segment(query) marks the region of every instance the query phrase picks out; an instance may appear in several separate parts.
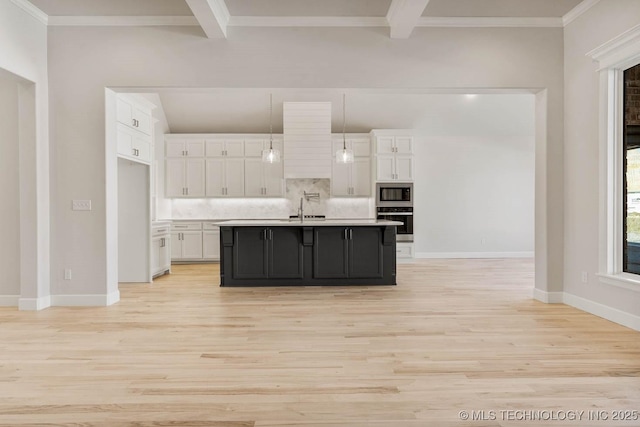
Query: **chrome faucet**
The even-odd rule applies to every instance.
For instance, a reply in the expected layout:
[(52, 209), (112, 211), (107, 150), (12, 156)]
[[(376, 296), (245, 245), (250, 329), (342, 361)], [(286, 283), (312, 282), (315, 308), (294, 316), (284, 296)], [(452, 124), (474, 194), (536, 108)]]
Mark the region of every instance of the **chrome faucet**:
[(298, 211), (298, 215), (300, 219), (300, 222), (304, 222), (304, 200), (306, 199), (308, 203), (311, 200), (316, 200), (316, 201), (320, 198), (320, 194), (316, 192), (308, 192), (304, 191), (303, 193), (303, 197), (300, 198), (300, 205)]
[(304, 197), (301, 197), (300, 200), (300, 206), (298, 212), (298, 213), (300, 220), (301, 223), (304, 222), (304, 211), (303, 207), (304, 201)]

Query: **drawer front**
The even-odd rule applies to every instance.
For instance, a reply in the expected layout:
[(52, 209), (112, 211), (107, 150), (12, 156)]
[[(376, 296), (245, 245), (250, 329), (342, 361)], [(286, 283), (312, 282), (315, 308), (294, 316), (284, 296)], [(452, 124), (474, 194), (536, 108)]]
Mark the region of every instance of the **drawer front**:
[(166, 226), (162, 227), (154, 227), (152, 230), (152, 236), (155, 237), (160, 237), (168, 235), (170, 232), (170, 228), (169, 226)]
[(201, 230), (202, 228), (202, 223), (200, 222), (173, 222), (171, 228), (172, 231), (178, 231), (197, 230)]
[(215, 222), (203, 222), (203, 229), (206, 230), (215, 230), (213, 231), (219, 230), (219, 228), (220, 224)]

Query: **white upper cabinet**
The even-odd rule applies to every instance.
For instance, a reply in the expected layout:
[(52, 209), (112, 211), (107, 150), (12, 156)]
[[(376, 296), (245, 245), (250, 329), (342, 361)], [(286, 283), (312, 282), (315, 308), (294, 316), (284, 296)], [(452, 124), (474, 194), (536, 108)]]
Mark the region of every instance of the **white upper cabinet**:
[(332, 139), (333, 143), (332, 151), (334, 156), (332, 168), (331, 187), (331, 193), (333, 197), (369, 197), (371, 193), (372, 182), (371, 181), (371, 165), (370, 161), (371, 145), (369, 136), (355, 137), (347, 134), (346, 141), (346, 147), (354, 152), (354, 162), (349, 164), (335, 163), (335, 152), (343, 148), (345, 141), (342, 135), (334, 135)]
[(168, 158), (166, 161), (165, 175), (166, 183), (165, 189), (166, 197), (170, 198), (185, 197), (205, 197), (205, 164), (204, 159), (192, 158), (194, 159)]
[(118, 95), (116, 106), (116, 128), (117, 150), (118, 156), (137, 162), (146, 164), (150, 164), (152, 160), (152, 110), (155, 106), (151, 105), (145, 100), (138, 101), (133, 97), (126, 95)]
[(147, 164), (150, 164), (151, 160), (151, 136), (137, 132), (126, 126), (121, 123), (117, 123), (117, 148), (118, 156), (134, 161)]
[(199, 158), (204, 157), (205, 150), (204, 140), (196, 139), (166, 139), (165, 143), (166, 147), (166, 158), (188, 157)]
[(376, 181), (413, 181), (414, 172), (413, 161), (413, 137), (409, 136), (399, 136), (375, 135), (376, 155)]
[(245, 177), (244, 158), (210, 158), (206, 160), (206, 197), (242, 197), (245, 195), (244, 186)]
[(244, 140), (207, 139), (205, 142), (206, 146), (206, 157), (244, 157)]
[(147, 106), (141, 105), (140, 101), (137, 101), (125, 95), (118, 95), (117, 104), (117, 112), (116, 117), (117, 121), (131, 128), (139, 131), (147, 135), (151, 135), (152, 131), (152, 116), (151, 109)]
[(283, 194), (283, 170), (282, 163), (264, 163), (261, 158), (245, 158), (245, 196), (250, 197), (281, 197)]
[(413, 154), (413, 138), (409, 136), (377, 136), (376, 139), (377, 154)]

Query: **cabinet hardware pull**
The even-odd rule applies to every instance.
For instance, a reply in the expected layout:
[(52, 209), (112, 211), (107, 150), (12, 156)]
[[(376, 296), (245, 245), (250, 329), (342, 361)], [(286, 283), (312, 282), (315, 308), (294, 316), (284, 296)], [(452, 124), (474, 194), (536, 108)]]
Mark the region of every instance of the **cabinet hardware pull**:
[(348, 239), (348, 235), (347, 234), (348, 230), (345, 228), (343, 231), (343, 239), (346, 240)]
[(269, 229), (269, 240), (273, 240), (273, 230)]
[(132, 119), (132, 126), (135, 127), (135, 119)]
[(186, 154), (184, 155), (189, 156), (189, 153), (187, 149), (185, 152)]
[(188, 187), (186, 189), (186, 194), (188, 195), (189, 194)]
[(353, 229), (349, 229), (349, 239), (352, 240), (353, 238)]

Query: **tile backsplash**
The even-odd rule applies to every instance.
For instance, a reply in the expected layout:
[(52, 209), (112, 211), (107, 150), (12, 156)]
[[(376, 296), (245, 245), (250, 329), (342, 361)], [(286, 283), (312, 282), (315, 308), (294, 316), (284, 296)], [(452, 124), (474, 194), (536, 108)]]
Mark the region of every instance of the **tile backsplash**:
[(329, 218), (368, 218), (373, 217), (373, 203), (371, 198), (330, 198), (330, 179), (286, 179), (285, 184), (285, 198), (240, 198), (172, 199), (172, 219), (270, 219), (285, 218), (297, 214), (301, 197), (304, 197), (304, 192), (311, 193), (318, 193), (319, 199), (311, 198), (304, 201), (304, 207), (305, 215), (325, 215)]

